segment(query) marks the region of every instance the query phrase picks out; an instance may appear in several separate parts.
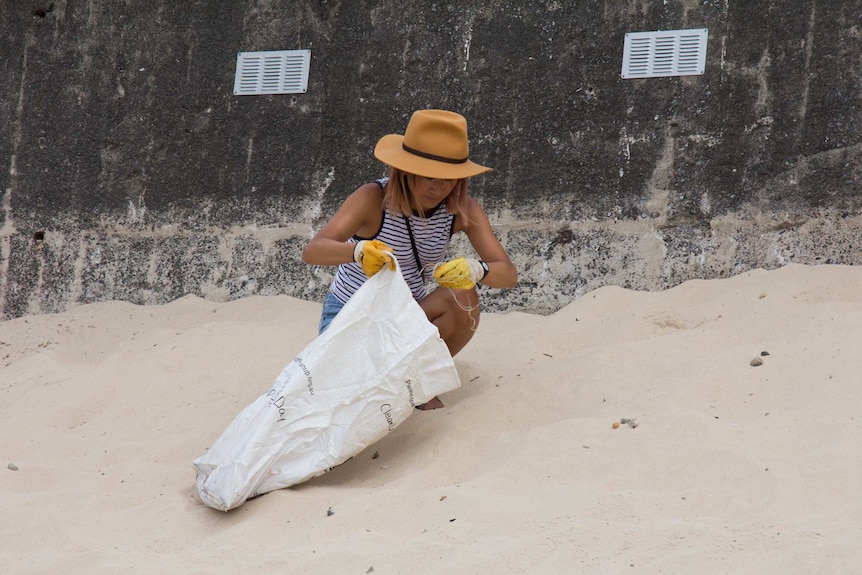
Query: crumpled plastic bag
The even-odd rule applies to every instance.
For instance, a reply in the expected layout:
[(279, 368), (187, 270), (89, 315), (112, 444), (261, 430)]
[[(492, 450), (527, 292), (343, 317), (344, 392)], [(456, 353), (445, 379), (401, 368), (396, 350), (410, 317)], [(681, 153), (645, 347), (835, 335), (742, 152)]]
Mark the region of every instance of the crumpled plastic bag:
[(277, 377), (272, 388), (240, 412), (206, 453), (193, 461), (198, 495), (204, 504), (224, 512), (243, 504), (248, 498), (303, 482), (348, 460), (392, 431), (415, 411), (413, 407), (460, 386), (460, 379), (447, 347), (414, 298), (400, 271), (383, 269), (365, 282), (333, 320), (328, 329), (309, 344)]

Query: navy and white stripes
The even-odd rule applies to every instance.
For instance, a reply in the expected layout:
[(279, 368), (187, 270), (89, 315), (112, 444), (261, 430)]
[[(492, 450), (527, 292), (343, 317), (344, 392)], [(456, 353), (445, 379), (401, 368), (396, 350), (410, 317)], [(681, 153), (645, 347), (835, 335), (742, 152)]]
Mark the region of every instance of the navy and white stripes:
[[(374, 235), (367, 238), (355, 236), (347, 241), (353, 244), (364, 239), (378, 239), (390, 246), (399, 263), (403, 275), (415, 299), (419, 301), (427, 294), (426, 285), (432, 281), (434, 266), (444, 260), (454, 226), (455, 215), (448, 213), (444, 201), (423, 218), (414, 213), (408, 218), (400, 214), (392, 214), (383, 209), (381, 229)], [(330, 289), (339, 300), (346, 303), (352, 295), (367, 279), (360, 264), (352, 262), (339, 265), (337, 272)], [(381, 187), (385, 185), (386, 179), (376, 181)], [(419, 266), (415, 259), (418, 254)], [(413, 238), (411, 243), (411, 231)]]

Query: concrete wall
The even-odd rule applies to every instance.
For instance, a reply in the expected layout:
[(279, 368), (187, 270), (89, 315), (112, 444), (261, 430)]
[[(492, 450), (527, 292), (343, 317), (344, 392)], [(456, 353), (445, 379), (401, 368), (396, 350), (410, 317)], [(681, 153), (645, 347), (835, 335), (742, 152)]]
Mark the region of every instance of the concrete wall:
[[(462, 112), (470, 122), (473, 158), (497, 169), (471, 185), (521, 272), (521, 286), (483, 298), (489, 308), (550, 312), (593, 288), (610, 284), (655, 291), (689, 279), (726, 277), (756, 267), (773, 268), (789, 262), (859, 264), (862, 241), (860, 181), (862, 149), (862, 1), (609, 0), (593, 1), (232, 0), (228, 1), (8, 0), (0, 4), (0, 318), (59, 311), (80, 303), (118, 299), (144, 304), (164, 303), (189, 292), (218, 300), (279, 292), (321, 301), (333, 270), (303, 265), (298, 257), (305, 243), (356, 186), (384, 173), (371, 151), (381, 134), (402, 131), (413, 109), (437, 106)], [(702, 27), (710, 30), (706, 72), (703, 76), (632, 80), (619, 78), (625, 32)], [(302, 95), (232, 96), (237, 51), (299, 49), (313, 51), (308, 92)]]

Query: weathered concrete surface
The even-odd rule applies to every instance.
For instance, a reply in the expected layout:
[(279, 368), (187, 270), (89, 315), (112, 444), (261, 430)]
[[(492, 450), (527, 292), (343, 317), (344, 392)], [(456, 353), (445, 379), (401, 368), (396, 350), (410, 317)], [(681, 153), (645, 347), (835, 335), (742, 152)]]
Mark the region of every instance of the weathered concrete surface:
[[(756, 267), (773, 268), (788, 262), (861, 264), (862, 170), (862, 0), (731, 2), (725, 0), (476, 2), (276, 0), (126, 2), (122, 0), (11, 0), (0, 4), (0, 190), (0, 318), (59, 311), (76, 304), (111, 299), (158, 304), (191, 293), (215, 299), (279, 293), (321, 300), (332, 270), (302, 265), (300, 250), (352, 189), (384, 172), (370, 153), (379, 135), (401, 131), (414, 108), (439, 107), (462, 111), (470, 121), (473, 157), (497, 169), (472, 184), (521, 272), (521, 286), (485, 299), (490, 308), (548, 312), (601, 285), (615, 284), (637, 289), (662, 289), (692, 278), (726, 277)], [(627, 31), (708, 27), (707, 73), (697, 77), (626, 80), (619, 77), (623, 37)], [(234, 97), (232, 91), (236, 51), (311, 48), (313, 58), (308, 92), (302, 95)]]

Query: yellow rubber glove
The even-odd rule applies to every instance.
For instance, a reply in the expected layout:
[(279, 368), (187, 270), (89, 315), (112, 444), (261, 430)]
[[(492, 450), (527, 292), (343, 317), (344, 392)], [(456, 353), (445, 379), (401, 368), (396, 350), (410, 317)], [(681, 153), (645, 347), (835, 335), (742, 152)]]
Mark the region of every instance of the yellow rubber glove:
[(392, 250), (388, 245), (381, 241), (377, 240), (361, 240), (356, 245), (354, 249), (354, 260), (361, 265), (366, 276), (370, 277), (377, 273), (384, 265), (388, 263), (390, 271), (395, 271), (396, 265), (394, 260), (391, 255)]
[(439, 264), (435, 269), (434, 276), (437, 282), (441, 286), (456, 289), (471, 289), (486, 276), (487, 269), (480, 260), (460, 257), (450, 261)]

